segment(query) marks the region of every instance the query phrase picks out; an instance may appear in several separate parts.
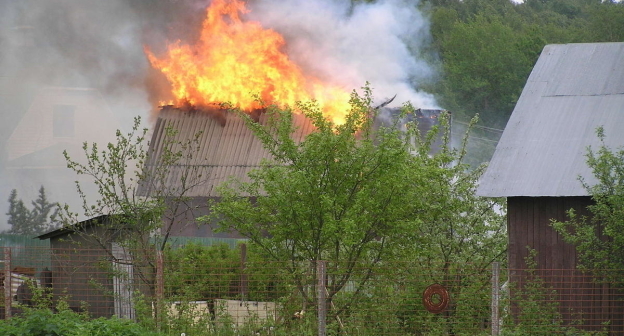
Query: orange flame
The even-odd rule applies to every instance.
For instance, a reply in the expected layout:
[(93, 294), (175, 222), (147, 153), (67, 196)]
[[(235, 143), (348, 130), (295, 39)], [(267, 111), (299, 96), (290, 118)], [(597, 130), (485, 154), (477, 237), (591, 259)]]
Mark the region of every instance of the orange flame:
[(326, 116), (337, 124), (344, 123), (344, 118), (349, 108), (349, 93), (339, 87), (325, 84), (312, 76), (308, 76), (280, 50), (285, 43), (283, 37), (275, 31), (263, 28), (258, 22), (242, 21), (239, 14), (248, 12), (243, 2), (236, 0), (214, 0), (207, 11), (199, 41), (194, 45), (187, 45), (177, 42), (168, 46), (167, 54), (163, 58), (159, 58), (146, 48), (146, 53), (152, 66), (160, 70), (168, 79), (171, 84), (176, 103), (180, 105), (186, 102), (199, 106), (217, 103), (228, 102), (244, 110), (252, 110), (260, 107), (256, 97), (266, 104), (277, 104), (282, 107), (289, 106), (293, 107), (297, 101), (316, 100), (322, 108)]

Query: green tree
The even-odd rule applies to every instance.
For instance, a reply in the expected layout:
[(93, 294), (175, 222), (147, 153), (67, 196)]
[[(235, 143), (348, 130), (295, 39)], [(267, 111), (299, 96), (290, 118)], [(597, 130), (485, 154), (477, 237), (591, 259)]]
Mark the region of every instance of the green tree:
[(58, 204), (49, 202), (46, 196), (44, 187), (39, 188), (39, 195), (37, 199), (31, 202), (33, 209), (28, 209), (22, 200), (18, 199), (17, 190), (12, 189), (9, 199), (8, 223), (11, 227), (6, 233), (21, 235), (34, 236), (42, 234), (58, 226), (57, 218), (58, 212)]
[[(250, 182), (231, 181), (219, 189), (223, 198), (212, 206), (213, 215), (203, 220), (219, 219), (222, 230), (237, 230), (273, 260), (288, 262), (286, 267), (291, 274), (301, 274), (307, 262), (317, 260), (329, 260), (327, 272), (328, 301), (336, 304), (335, 315), (339, 315), (364, 293), (367, 285), (377, 267), (388, 261), (418, 255), (425, 259), (431, 256), (419, 252), (430, 235), (442, 236), (458, 245), (449, 248), (448, 254), (452, 261), (468, 260), (479, 249), (470, 250), (460, 245), (479, 245), (488, 228), (485, 217), (476, 220), (484, 211), (489, 215), (493, 208), (469, 207), (474, 198), (460, 198), (474, 192), (474, 178), (480, 174), (463, 175), (464, 166), (459, 162), (465, 151), (452, 149), (449, 144), (448, 117), (441, 118), (442, 127), (436, 127), (423, 141), (416, 128), (409, 124), (405, 133), (396, 127), (375, 129), (371, 123), (376, 112), (371, 106), (371, 93), (366, 87), (364, 96), (352, 95), (350, 112), (344, 124), (337, 126), (326, 120), (316, 104), (301, 104), (297, 106), (316, 128), (299, 144), (290, 137), (296, 129), (292, 110), (269, 109), (270, 121), (264, 126), (243, 115), (248, 126), (275, 158), (249, 175)], [(297, 286), (305, 300), (314, 304), (315, 293), (306, 291), (306, 283), (301, 279)], [(430, 145), (441, 135), (444, 145), (439, 153), (430, 155)], [(457, 230), (436, 230), (439, 224), (447, 220), (453, 221)], [(336, 299), (348, 283), (355, 288), (340, 300)], [(500, 254), (500, 246), (484, 246), (483, 250)], [(465, 260), (457, 257), (460, 250), (464, 251)], [(474, 224), (472, 229), (460, 227)], [(501, 222), (491, 223), (493, 228)], [(492, 230), (499, 232), (500, 226)]]
[[(173, 129), (166, 129), (162, 146), (158, 151), (149, 152), (147, 148), (149, 144), (145, 139), (148, 129), (140, 127), (141, 119), (136, 117), (131, 132), (124, 134), (118, 130), (116, 134), (116, 142), (107, 144), (106, 149), (100, 149), (96, 143), (89, 145), (86, 141), (83, 145), (85, 157), (80, 160), (73, 159), (65, 152), (67, 166), (78, 174), (90, 177), (98, 190), (98, 196), (93, 200), (84, 192), (81, 183), (76, 181), (77, 192), (82, 200), (82, 213), (74, 212), (66, 204), (60, 214), (63, 226), (75, 229), (80, 217), (90, 219), (104, 216), (108, 219), (95, 224), (101, 229), (92, 231), (80, 230), (74, 231), (82, 240), (107, 252), (111, 258), (115, 260), (109, 243), (114, 242), (130, 252), (141, 280), (150, 285), (155, 283), (156, 251), (165, 249), (173, 227), (179, 217), (184, 217), (191, 207), (186, 204), (188, 191), (204, 181), (199, 171), (201, 164), (198, 139), (200, 134), (185, 140), (176, 140), (177, 131)], [(171, 185), (171, 169), (176, 166), (186, 167), (176, 172), (177, 183)], [(187, 165), (193, 161), (196, 165)]]
[[(539, 51), (525, 49), (528, 45), (524, 35), (519, 33), (509, 26), (503, 23), (501, 19), (478, 15), (473, 20), (456, 23), (441, 43), (443, 60), (445, 101), (453, 107), (457, 107), (463, 110), (478, 111), (488, 125), (502, 126), (513, 108), (537, 55)], [(534, 47), (541, 51), (541, 44)]]
[(611, 150), (605, 143), (604, 129), (600, 128), (596, 131), (602, 143), (596, 152), (588, 147), (587, 162), (597, 180), (597, 184), (591, 184), (581, 177), (581, 182), (591, 196), (594, 203), (588, 207), (591, 216), (579, 216), (573, 209), (568, 212), (569, 220), (561, 222), (554, 221), (552, 225), (563, 237), (565, 241), (574, 245), (578, 252), (578, 264), (581, 269), (593, 270), (618, 284), (622, 278), (624, 266), (624, 149)]
[(621, 2), (615, 3), (609, 2), (592, 7), (589, 12), (588, 34), (590, 39), (593, 41), (602, 42), (620, 42), (624, 41), (624, 3)]

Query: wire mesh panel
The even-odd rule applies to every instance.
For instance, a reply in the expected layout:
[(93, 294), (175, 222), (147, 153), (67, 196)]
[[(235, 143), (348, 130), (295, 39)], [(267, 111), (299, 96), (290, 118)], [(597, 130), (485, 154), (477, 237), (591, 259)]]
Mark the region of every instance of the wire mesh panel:
[(615, 335), (624, 332), (624, 309), (622, 283), (607, 282), (591, 274), (604, 274), (561, 269), (501, 269), (493, 273), (491, 265), (449, 264), (433, 267), (414, 261), (344, 263), (307, 261), (272, 262), (226, 246), (208, 248), (198, 245), (156, 252), (136, 251), (115, 247), (95, 249), (28, 247), (5, 248), (2, 277), (4, 299), (3, 318), (8, 310), (16, 316), (24, 306), (47, 306), (54, 308), (61, 302), (73, 310), (86, 312), (92, 317), (118, 316), (144, 322), (152, 321), (155, 328), (184, 332), (234, 330), (278, 335), (307, 334), (387, 335), (460, 335), (491, 334), (521, 331), (525, 334), (600, 331)]
[(570, 330), (603, 331), (613, 334), (621, 334), (624, 330), (624, 294), (621, 283), (606, 281), (602, 277), (592, 275), (598, 272), (563, 269), (546, 269), (522, 270), (514, 269), (508, 271), (511, 280), (507, 288), (509, 316), (509, 323), (523, 324), (527, 329), (538, 330), (543, 330), (545, 325), (553, 325), (552, 331)]

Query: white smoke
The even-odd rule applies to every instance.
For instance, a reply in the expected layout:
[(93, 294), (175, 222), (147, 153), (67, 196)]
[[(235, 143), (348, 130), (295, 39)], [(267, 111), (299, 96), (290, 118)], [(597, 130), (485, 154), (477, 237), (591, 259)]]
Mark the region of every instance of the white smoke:
[(414, 106), (424, 108), (437, 108), (433, 95), (418, 90), (419, 83), (433, 76), (433, 70), (425, 61), (417, 58), (421, 46), (427, 39), (429, 32), (429, 23), (418, 9), (416, 1), (400, 0), (383, 0), (372, 4), (362, 3), (352, 6), (348, 1), (328, 0), (259, 0), (252, 3), (249, 17), (262, 23), (264, 27), (271, 28), (282, 34), (287, 42), (286, 49), (290, 57), (307, 71), (324, 80), (329, 80), (350, 90), (361, 87), (366, 82), (371, 83), (375, 95), (380, 101), (398, 95), (393, 104), (411, 101)]

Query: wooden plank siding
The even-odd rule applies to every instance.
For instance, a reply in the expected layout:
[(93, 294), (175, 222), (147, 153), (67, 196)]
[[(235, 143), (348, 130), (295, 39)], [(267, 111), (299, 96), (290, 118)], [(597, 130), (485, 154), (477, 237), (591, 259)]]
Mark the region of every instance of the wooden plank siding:
[(508, 202), (508, 221), (509, 243), (508, 251), (509, 267), (513, 269), (520, 269), (526, 267), (525, 259), (528, 255), (530, 248), (538, 251), (537, 263), (540, 268), (549, 269), (574, 269), (576, 265), (576, 253), (573, 246), (564, 242), (559, 234), (557, 234), (550, 224), (552, 219), (561, 220), (567, 219), (566, 212), (573, 207), (580, 214), (587, 214), (586, 207), (591, 204), (591, 197), (509, 197)]
[(526, 259), (531, 249), (536, 250), (537, 275), (544, 280), (546, 287), (556, 290), (556, 295), (563, 319), (571, 322), (581, 320), (593, 326), (593, 331), (602, 328), (601, 322), (610, 321), (610, 334), (621, 334), (624, 330), (624, 306), (621, 293), (607, 285), (594, 282), (590, 275), (577, 270), (577, 253), (573, 245), (567, 244), (551, 225), (552, 219), (562, 221), (567, 219), (567, 211), (574, 208), (578, 215), (588, 215), (587, 205), (592, 204), (591, 197), (508, 197), (508, 232), (509, 236), (508, 259), (511, 279), (521, 288), (527, 275), (523, 270), (527, 269)]

